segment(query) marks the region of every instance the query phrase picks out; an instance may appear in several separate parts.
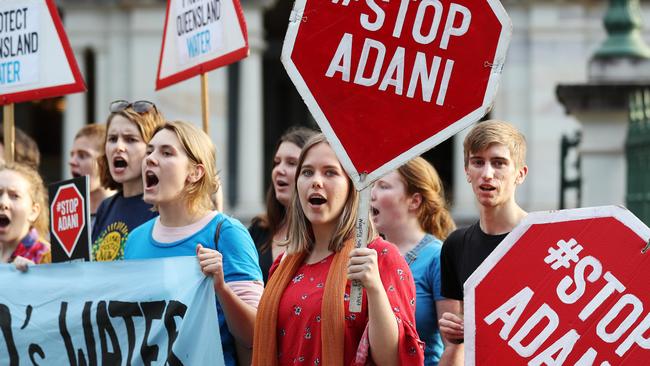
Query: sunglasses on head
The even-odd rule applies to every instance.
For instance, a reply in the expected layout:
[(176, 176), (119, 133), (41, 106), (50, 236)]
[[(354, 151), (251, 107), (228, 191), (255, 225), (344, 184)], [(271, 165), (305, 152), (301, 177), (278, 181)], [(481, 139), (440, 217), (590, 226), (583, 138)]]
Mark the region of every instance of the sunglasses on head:
[(152, 109), (157, 110), (155, 104), (149, 101), (143, 100), (132, 102), (133, 103), (123, 100), (118, 100), (110, 103), (109, 109), (111, 113), (118, 113), (122, 112), (128, 108), (132, 108), (135, 112), (141, 114), (146, 113), (152, 110)]

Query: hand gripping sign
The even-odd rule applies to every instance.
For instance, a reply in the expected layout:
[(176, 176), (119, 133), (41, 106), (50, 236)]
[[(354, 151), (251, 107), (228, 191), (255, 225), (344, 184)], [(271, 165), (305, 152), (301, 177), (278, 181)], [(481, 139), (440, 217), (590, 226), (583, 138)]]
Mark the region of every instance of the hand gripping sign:
[(465, 333), (467, 365), (576, 365), (580, 366), (647, 365), (650, 358), (650, 297), (648, 275), (650, 253), (646, 253), (650, 236), (650, 229), (625, 208), (612, 206), (530, 214), (495, 250), (465, 283)]
[(447, 139), (484, 116), (491, 107), (495, 96), (512, 28), (509, 18), (498, 0), (419, 0), (295, 0), (282, 53), (282, 60), (290, 77), (358, 190), (362, 191), (358, 227), (366, 229), (369, 194), (362, 190), (382, 176)]

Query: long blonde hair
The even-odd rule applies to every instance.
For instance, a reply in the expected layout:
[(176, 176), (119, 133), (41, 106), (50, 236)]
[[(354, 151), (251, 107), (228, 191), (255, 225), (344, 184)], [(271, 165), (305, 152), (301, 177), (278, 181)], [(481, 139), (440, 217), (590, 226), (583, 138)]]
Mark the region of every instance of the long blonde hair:
[[(319, 133), (310, 138), (302, 149), (298, 162), (295, 178), (295, 184), (296, 188), (293, 192), (289, 214), (287, 241), (287, 253), (290, 254), (309, 252), (313, 247), (315, 240), (312, 225), (306, 217), (300, 202), (297, 183), (306, 156), (313, 147), (322, 143), (329, 145), (324, 135)], [(346, 174), (349, 183), (349, 187), (346, 202), (335, 227), (329, 246), (329, 251), (338, 252), (343, 248), (346, 241), (354, 237), (356, 225), (356, 219), (359, 203), (359, 194), (354, 187), (348, 175)], [(367, 239), (369, 241), (377, 236), (375, 229), (368, 217), (369, 227)]]
[(444, 189), (440, 178), (434, 167), (421, 157), (417, 157), (396, 170), (406, 185), (406, 194), (411, 195), (418, 193), (422, 196), (421, 204), (418, 208), (417, 215), (420, 225), (424, 231), (433, 235), (442, 240), (444, 240), (455, 228), (454, 222), (448, 210), (446, 201), (444, 195)]
[(11, 163), (0, 163), (0, 171), (9, 170), (13, 171), (21, 175), (30, 185), (28, 192), (32, 201), (40, 206), (40, 212), (38, 216), (31, 226), (37, 230), (41, 236), (46, 236), (49, 231), (49, 215), (47, 191), (46, 190), (42, 179), (39, 173), (28, 165), (13, 162)]

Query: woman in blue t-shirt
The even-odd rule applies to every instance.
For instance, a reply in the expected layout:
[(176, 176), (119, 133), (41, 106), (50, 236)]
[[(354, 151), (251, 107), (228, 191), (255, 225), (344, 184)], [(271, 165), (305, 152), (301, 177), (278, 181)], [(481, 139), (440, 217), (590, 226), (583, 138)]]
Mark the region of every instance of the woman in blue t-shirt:
[(169, 122), (157, 129), (148, 145), (143, 163), (144, 201), (153, 205), (159, 216), (145, 223), (132, 232), (128, 239), (125, 251), (125, 259), (138, 259), (196, 255), (203, 273), (212, 276), (217, 299), (217, 309), (223, 353), (226, 365), (236, 365), (236, 357), (240, 364), (245, 364), (251, 347), (257, 306), (263, 290), (262, 276), (255, 247), (247, 230), (239, 221), (215, 210), (210, 197), (218, 189), (218, 180), (215, 163), (216, 158), (215, 147), (210, 139), (204, 132), (186, 122)]
[(151, 209), (151, 205), (143, 202), (142, 164), (147, 144), (153, 135), (155, 129), (164, 123), (164, 118), (153, 103), (146, 101), (129, 102), (120, 100), (111, 103), (103, 155), (98, 160), (100, 178), (103, 188), (117, 190), (116, 194), (103, 200), (97, 210), (92, 229), (92, 243), (91, 254), (94, 261), (110, 261), (123, 259), (126, 240), (132, 230), (157, 215)]
[(456, 355), (452, 352), (446, 352), (443, 357), (443, 341), (439, 332), (437, 321), (444, 312), (447, 300), (441, 296), (440, 266), (440, 254), (442, 242), (455, 227), (445, 201), (442, 183), (435, 169), (424, 158), (418, 157), (375, 182), (371, 196), (372, 217), (378, 231), (384, 235), (386, 240), (396, 245), (409, 265), (415, 281), (416, 291), (416, 327), (421, 340), (426, 343), (425, 354), (425, 366), (436, 365), (444, 359), (451, 361)]

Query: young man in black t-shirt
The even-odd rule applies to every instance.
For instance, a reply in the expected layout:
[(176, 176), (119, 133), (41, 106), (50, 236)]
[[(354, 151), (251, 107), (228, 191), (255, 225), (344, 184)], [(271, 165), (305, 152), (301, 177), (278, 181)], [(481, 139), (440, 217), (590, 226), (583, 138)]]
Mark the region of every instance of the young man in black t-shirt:
[(446, 239), (442, 248), (441, 263), (442, 295), (447, 298), (457, 300), (452, 302), (443, 314), (439, 322), (441, 334), (455, 345), (444, 350), (454, 354), (454, 365), (462, 365), (464, 331), (462, 310), (463, 292), (463, 284), (476, 269), (512, 229), (526, 216), (526, 212), (515, 202), (516, 187), (524, 182), (528, 169), (525, 163), (526, 143), (524, 136), (513, 126), (504, 122), (491, 120), (477, 124), (464, 139), (464, 162), (467, 181), (471, 185), (480, 209), (480, 218), (478, 222), (466, 228), (457, 230)]

